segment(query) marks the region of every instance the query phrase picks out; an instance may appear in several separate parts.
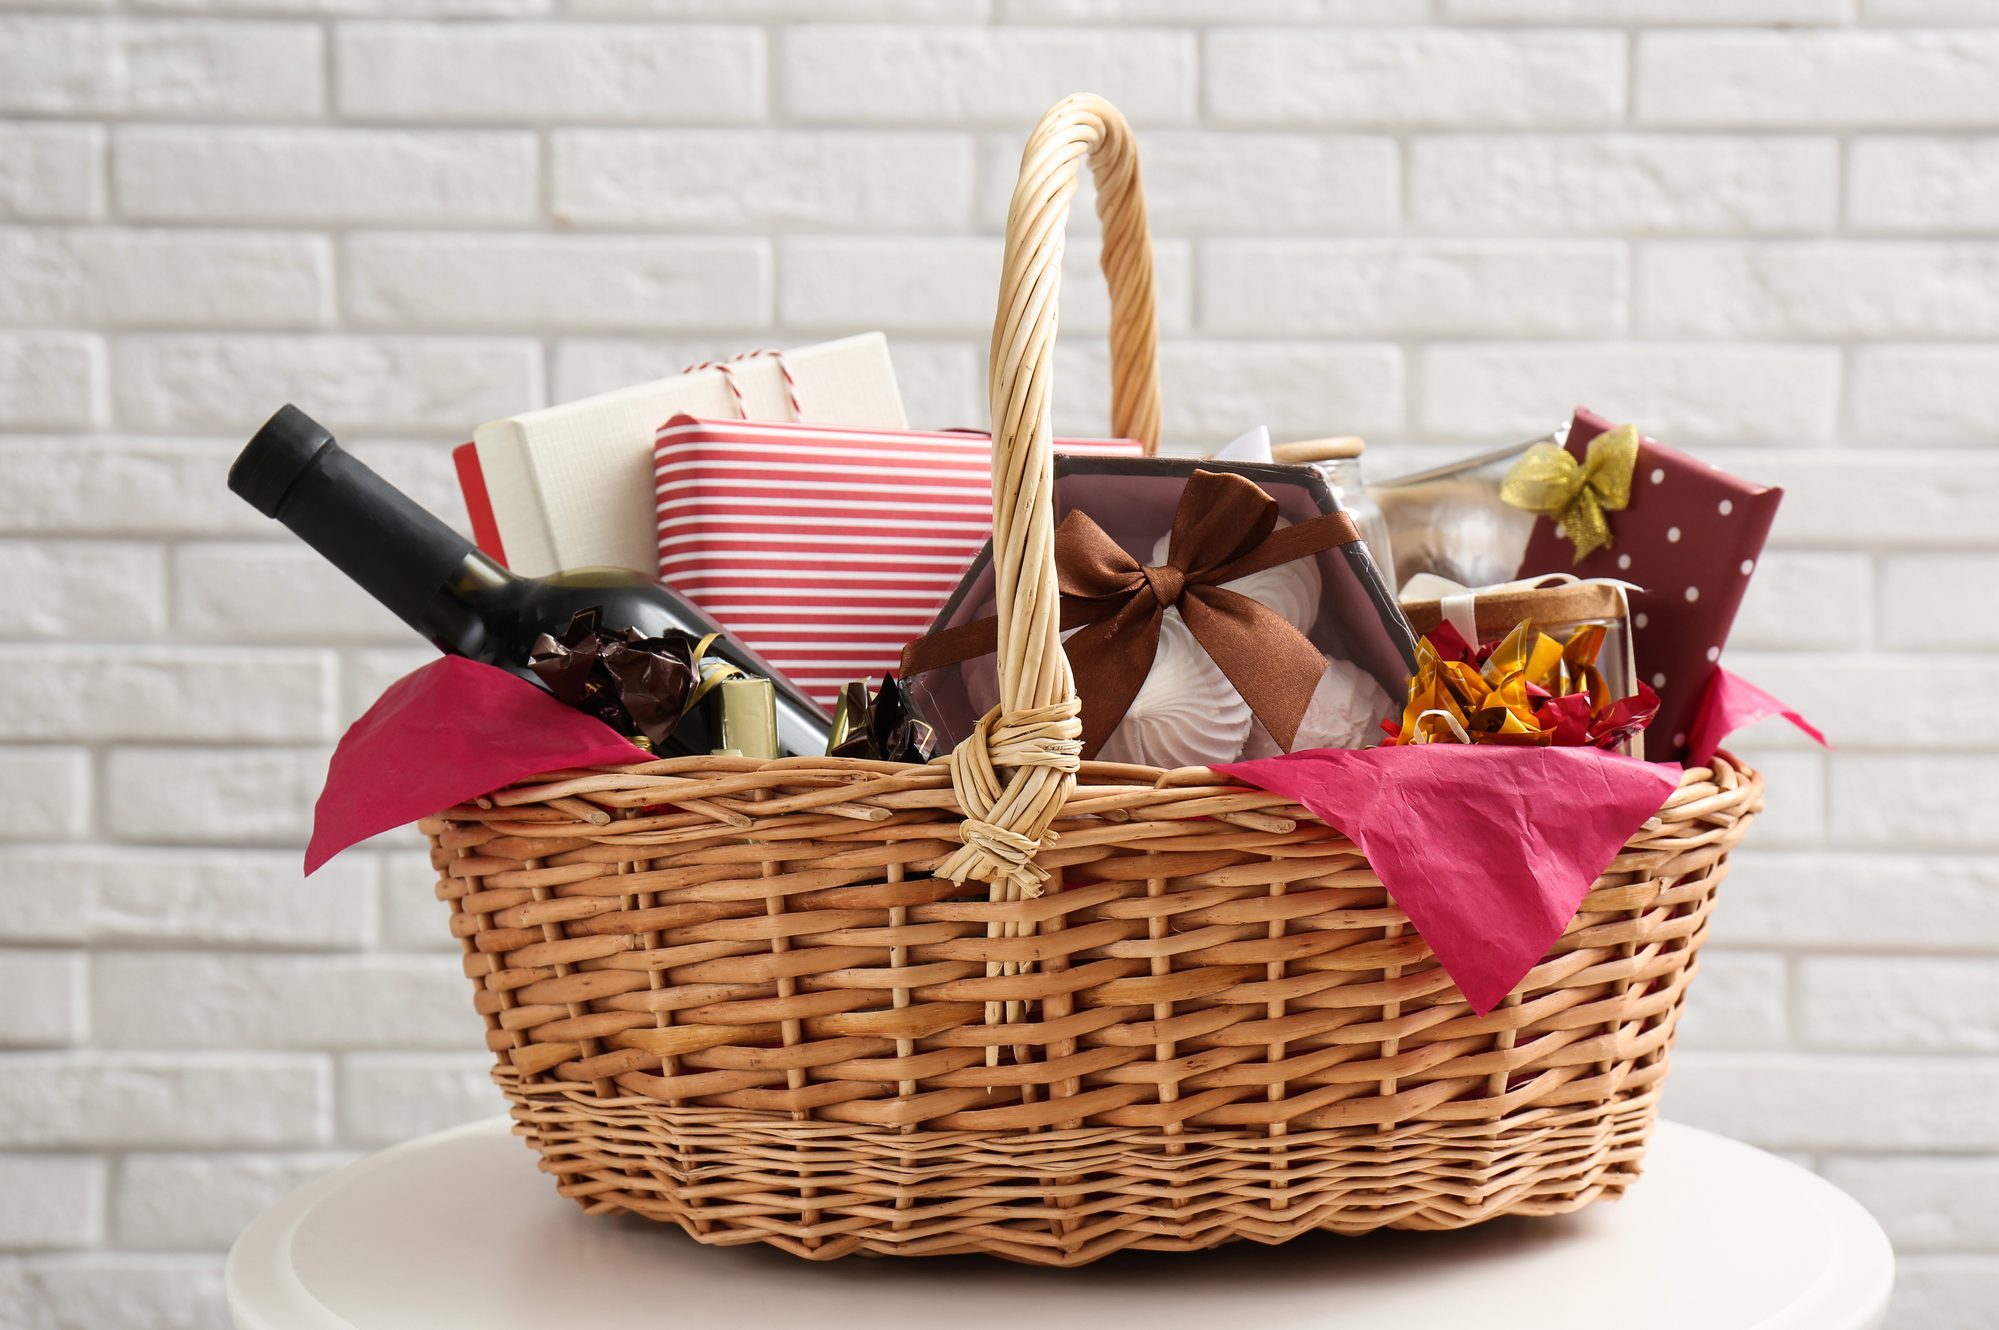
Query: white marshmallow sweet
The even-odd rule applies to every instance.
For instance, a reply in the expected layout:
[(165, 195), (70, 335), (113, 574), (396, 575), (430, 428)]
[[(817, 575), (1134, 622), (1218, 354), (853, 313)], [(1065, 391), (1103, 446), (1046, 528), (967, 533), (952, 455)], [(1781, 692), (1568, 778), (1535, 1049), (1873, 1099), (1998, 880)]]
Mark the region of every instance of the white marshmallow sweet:
[(1125, 716), (1098, 754), (1101, 760), (1170, 768), (1232, 761), (1250, 731), (1253, 717), (1249, 707), (1193, 636), (1177, 609), (1168, 609), (1162, 617), (1157, 654), (1147, 675)]

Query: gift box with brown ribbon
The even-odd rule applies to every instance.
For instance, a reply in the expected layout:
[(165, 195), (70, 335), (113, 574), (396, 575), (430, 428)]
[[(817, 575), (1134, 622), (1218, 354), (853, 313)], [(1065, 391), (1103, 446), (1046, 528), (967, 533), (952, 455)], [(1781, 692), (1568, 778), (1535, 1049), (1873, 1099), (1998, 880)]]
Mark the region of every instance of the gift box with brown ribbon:
[[(1055, 507), (1063, 515), (1054, 536), (1065, 646), (1081, 703), (1083, 757), (1171, 768), (1320, 747), (1361, 747), (1378, 739), (1380, 720), (1398, 707), (1413, 659), (1413, 635), (1351, 520), (1311, 468), (1180, 459), (1056, 458)], [(914, 698), (946, 747), (965, 738), (998, 701), (994, 580), (989, 547), (978, 556), (929, 633), (906, 650), (903, 664)]]

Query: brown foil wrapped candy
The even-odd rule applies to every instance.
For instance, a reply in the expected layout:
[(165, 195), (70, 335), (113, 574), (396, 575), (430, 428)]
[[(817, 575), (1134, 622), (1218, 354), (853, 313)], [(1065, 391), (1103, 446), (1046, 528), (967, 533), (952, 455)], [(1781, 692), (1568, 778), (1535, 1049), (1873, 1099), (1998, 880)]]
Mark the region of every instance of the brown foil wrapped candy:
[[(528, 666), (556, 698), (591, 715), (624, 734), (644, 737), (656, 751), (666, 751), (669, 738), (680, 728), (696, 686), (696, 643), (687, 637), (647, 638), (631, 628), (619, 636), (600, 633), (596, 610), (579, 611), (559, 639), (544, 633), (536, 640)], [(679, 748), (706, 752), (707, 747), (691, 748), (683, 734)]]
[(933, 756), (934, 734), (932, 727), (914, 712), (903, 685), (892, 675), (884, 675), (879, 689), (871, 693), (865, 680), (855, 680), (843, 686), (837, 705), (828, 755), (898, 762), (925, 763)]

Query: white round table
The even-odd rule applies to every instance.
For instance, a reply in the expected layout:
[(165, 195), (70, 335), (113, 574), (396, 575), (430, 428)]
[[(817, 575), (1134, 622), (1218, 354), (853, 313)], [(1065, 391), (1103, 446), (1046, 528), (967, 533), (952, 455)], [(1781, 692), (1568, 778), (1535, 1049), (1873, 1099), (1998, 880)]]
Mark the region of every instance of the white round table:
[(1276, 1248), (1240, 1244), (1198, 1255), (1127, 1253), (1072, 1272), (966, 1258), (808, 1262), (765, 1248), (703, 1248), (667, 1224), (587, 1215), (557, 1192), (501, 1119), (427, 1136), (354, 1163), (304, 1187), (262, 1215), (241, 1235), (228, 1260), (227, 1293), (238, 1330), (766, 1330), (1103, 1330), (1126, 1325), (1158, 1330), (1278, 1330), (1376, 1325), (1412, 1330), (1872, 1330), (1880, 1325), (1893, 1279), (1892, 1254), (1881, 1230), (1857, 1203), (1811, 1173), (1737, 1142), (1668, 1122), (1657, 1128), (1645, 1178), (1622, 1199), (1559, 1218), (1503, 1219), (1458, 1232), (1307, 1237)]

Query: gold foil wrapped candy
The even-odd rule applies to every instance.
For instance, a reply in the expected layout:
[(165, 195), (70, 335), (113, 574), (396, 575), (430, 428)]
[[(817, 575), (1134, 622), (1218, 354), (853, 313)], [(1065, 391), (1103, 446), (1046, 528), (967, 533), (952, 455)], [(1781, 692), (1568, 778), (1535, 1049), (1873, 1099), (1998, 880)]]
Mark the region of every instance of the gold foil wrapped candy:
[(1647, 725), (1659, 707), (1656, 693), (1642, 682), (1633, 697), (1613, 700), (1595, 661), (1607, 636), (1603, 625), (1583, 625), (1561, 642), (1533, 628), (1531, 621), (1523, 620), (1499, 643), (1475, 650), (1447, 621), (1417, 643), (1417, 664), (1399, 726), (1386, 721), (1390, 744), (1442, 742), (1615, 747)]

